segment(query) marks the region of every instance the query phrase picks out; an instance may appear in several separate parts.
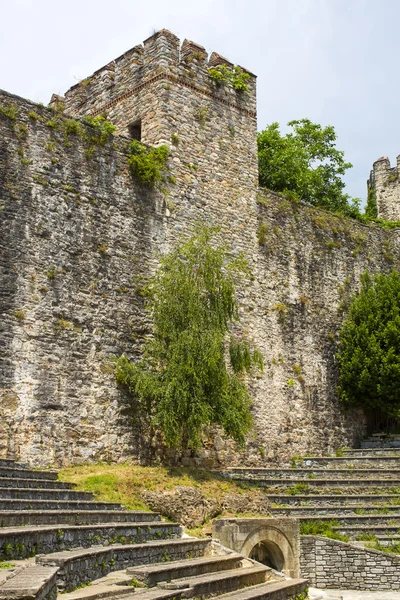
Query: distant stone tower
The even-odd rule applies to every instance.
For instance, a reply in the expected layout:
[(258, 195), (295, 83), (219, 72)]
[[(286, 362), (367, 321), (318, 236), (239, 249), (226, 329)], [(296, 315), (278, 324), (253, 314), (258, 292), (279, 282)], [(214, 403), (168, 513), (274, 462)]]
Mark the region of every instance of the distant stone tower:
[(390, 221), (400, 221), (400, 181), (399, 177), (400, 169), (400, 154), (397, 158), (397, 165), (391, 168), (389, 158), (383, 157), (374, 162), (367, 185), (369, 189), (375, 193), (378, 213), (378, 217)]
[[(117, 128), (117, 134), (154, 146), (167, 143), (171, 148), (180, 195), (189, 195), (234, 203), (239, 200), (248, 203), (250, 196), (254, 196), (258, 183), (258, 170), (256, 130), (256, 77), (249, 72), (248, 90), (239, 92), (229, 80), (219, 84), (212, 79), (208, 69), (224, 63), (232, 70), (233, 64), (214, 52), (209, 59), (204, 47), (187, 40), (180, 46), (180, 40), (168, 30), (163, 29), (96, 72), (67, 91), (64, 98), (54, 99), (65, 103), (65, 113), (77, 118), (104, 114)], [(187, 189), (190, 175), (196, 173), (197, 182), (189, 192)]]

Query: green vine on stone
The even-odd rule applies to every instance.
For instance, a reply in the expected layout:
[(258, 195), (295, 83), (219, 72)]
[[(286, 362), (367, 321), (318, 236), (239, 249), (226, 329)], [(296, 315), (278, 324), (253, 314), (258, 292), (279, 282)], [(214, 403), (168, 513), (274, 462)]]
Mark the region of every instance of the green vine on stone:
[(164, 145), (152, 148), (147, 147), (136, 140), (130, 144), (128, 161), (132, 174), (144, 185), (150, 186), (163, 179), (163, 171), (165, 171), (169, 154), (169, 150), (168, 146)]
[(91, 125), (92, 129), (86, 132), (86, 139), (93, 144), (104, 146), (109, 140), (111, 136), (115, 131), (116, 127), (110, 122), (109, 123), (103, 115), (99, 115), (95, 117), (86, 116), (83, 120), (84, 123)]
[(231, 83), (236, 91), (249, 91), (248, 82), (250, 78), (250, 74), (246, 72), (236, 65), (231, 68), (227, 64), (223, 64), (213, 67), (209, 68), (208, 72), (211, 78), (218, 84)]

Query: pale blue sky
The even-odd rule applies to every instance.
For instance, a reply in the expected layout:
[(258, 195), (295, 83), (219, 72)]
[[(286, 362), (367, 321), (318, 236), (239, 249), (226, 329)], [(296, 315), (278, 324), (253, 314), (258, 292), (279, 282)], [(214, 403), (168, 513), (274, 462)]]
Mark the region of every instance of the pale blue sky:
[(400, 0), (204, 0), (198, 1), (160, 0), (70, 0), (63, 2), (46, 0), (0, 0), (0, 88), (27, 98), (47, 104), (53, 91), (61, 94), (72, 85), (129, 48), (141, 42), (156, 29), (168, 28), (182, 39), (188, 38), (251, 70), (258, 75), (258, 129), (275, 120), (283, 124), (292, 119), (307, 117), (324, 125), (334, 124), (338, 135), (338, 146), (355, 166), (346, 177), (348, 194), (365, 198), (365, 183), (374, 160), (385, 154), (393, 161), (400, 150), (399, 80), (398, 76)]

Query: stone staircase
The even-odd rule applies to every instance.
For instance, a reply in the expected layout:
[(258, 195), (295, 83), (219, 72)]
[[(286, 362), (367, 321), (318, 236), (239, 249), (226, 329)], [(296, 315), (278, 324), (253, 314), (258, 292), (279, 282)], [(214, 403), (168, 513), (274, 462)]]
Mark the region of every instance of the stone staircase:
[(270, 568), (233, 552), (210, 539), (200, 539), (182, 536), (182, 529), (179, 524), (162, 522), (158, 514), (142, 511), (130, 511), (115, 503), (98, 502), (91, 494), (74, 490), (72, 485), (58, 481), (57, 472), (33, 470), (9, 460), (0, 460), (0, 600), (55, 600), (60, 593), (60, 600), (96, 599), (100, 598), (153, 600), (219, 597), (239, 600), (256, 599), (285, 600), (294, 599), (308, 587), (305, 580), (291, 580)]
[(230, 478), (262, 487), (271, 503), (271, 516), (291, 516), (303, 521), (335, 522), (331, 530), (361, 545), (367, 545), (377, 541), (383, 546), (390, 546), (400, 542), (400, 448), (395, 440), (392, 444), (386, 439), (383, 447), (374, 437), (365, 441), (361, 449), (346, 449), (338, 452), (339, 456), (307, 457), (293, 459), (291, 468), (231, 468), (225, 472)]

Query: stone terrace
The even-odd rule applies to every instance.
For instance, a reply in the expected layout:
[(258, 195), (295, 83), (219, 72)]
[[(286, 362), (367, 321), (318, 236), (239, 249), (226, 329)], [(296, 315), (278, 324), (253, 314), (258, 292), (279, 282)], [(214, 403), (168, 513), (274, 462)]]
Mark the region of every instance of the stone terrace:
[(400, 538), (398, 534), (400, 527), (400, 450), (397, 446), (384, 448), (377, 447), (371, 448), (373, 441), (367, 441), (363, 450), (343, 450), (339, 456), (293, 458), (292, 468), (231, 468), (224, 472), (231, 478), (263, 487), (271, 504), (271, 516), (293, 516), (302, 521), (337, 521), (332, 530), (338, 533), (347, 536), (353, 541), (370, 541), (373, 536), (381, 544), (387, 546), (397, 542)]
[(328, 536), (337, 534), (350, 543), (315, 535), (302, 535), (301, 546), (302, 574), (319, 587), (360, 589), (369, 590), (400, 589), (400, 557), (393, 553), (386, 553), (380, 549), (397, 551), (400, 538), (400, 450), (398, 440), (390, 441), (373, 437), (364, 442), (361, 449), (344, 449), (335, 456), (294, 457), (291, 468), (231, 468), (224, 473), (231, 478), (262, 487), (271, 503), (271, 513), (273, 517), (287, 516), (297, 518), (303, 526), (303, 532), (318, 532), (318, 527), (329, 526)]
[(60, 482), (55, 472), (31, 470), (25, 466), (6, 460), (0, 460), (0, 560), (3, 564), (0, 574), (0, 600), (12, 599), (55, 600), (60, 592), (64, 600), (104, 598), (137, 598), (136, 587), (142, 587), (139, 597), (143, 600), (153, 600), (218, 597), (222, 594), (238, 600), (252, 599), (290, 600), (307, 589), (307, 580), (301, 579), (293, 580), (263, 565), (234, 552), (209, 539), (183, 537), (180, 524), (162, 522), (158, 514), (142, 511), (129, 511), (117, 504), (96, 501), (90, 494), (72, 489), (72, 485)]

